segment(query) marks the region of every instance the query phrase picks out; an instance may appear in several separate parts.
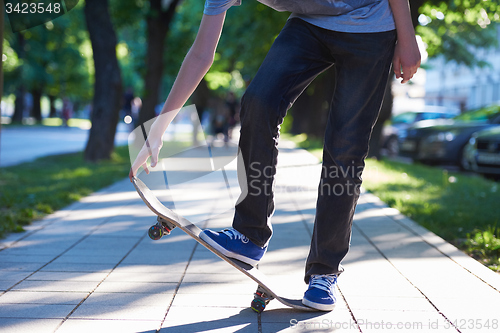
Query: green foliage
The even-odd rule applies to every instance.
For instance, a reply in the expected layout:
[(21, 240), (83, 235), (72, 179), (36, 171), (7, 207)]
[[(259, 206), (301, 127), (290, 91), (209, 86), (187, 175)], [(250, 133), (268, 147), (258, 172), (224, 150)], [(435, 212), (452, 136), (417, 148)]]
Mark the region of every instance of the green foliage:
[[(297, 147), (302, 148), (307, 150), (321, 161), (323, 156), (323, 140), (319, 138), (311, 137), (304, 133), (297, 135), (292, 135), (287, 133), (287, 129), (282, 127), (280, 137), (285, 140), (291, 141), (295, 143)], [(290, 115), (287, 115), (286, 119), (290, 117)]]
[(117, 181), (127, 177), (130, 165), (127, 146), (117, 148), (110, 161), (95, 163), (89, 163), (84, 161), (81, 153), (61, 155), (42, 158), (30, 163), (25, 163), (15, 167), (0, 168), (0, 185), (2, 189), (0, 193), (0, 238), (9, 232), (18, 232), (23, 231), (23, 226), (28, 224), (66, 206), (75, 201)]
[[(255, 74), (274, 40), (287, 20), (289, 13), (279, 13), (256, 1), (243, 1), (241, 6), (230, 8), (227, 13), (223, 32), (215, 56), (215, 61), (206, 78), (209, 88), (214, 90), (219, 89), (224, 91), (231, 90), (241, 95), (245, 87), (244, 82), (250, 80)], [(180, 6), (174, 19), (171, 32), (167, 39), (167, 49), (165, 61), (165, 70), (166, 76), (164, 84), (166, 88), (171, 87), (186, 53), (194, 41), (203, 13), (203, 1), (193, 0), (184, 0)], [(163, 98), (167, 95), (169, 89), (165, 89)]]
[(494, 118), (500, 115), (500, 105), (493, 105), (491, 106), (479, 109), (474, 111), (468, 112), (466, 112), (454, 118), (461, 121), (471, 122), (469, 121), (483, 121), (485, 122)]
[(467, 234), (467, 240), (464, 244), (464, 249), (489, 267), (494, 270), (500, 271), (500, 238), (498, 237), (500, 230), (495, 226), (487, 226), (485, 230), (476, 229), (472, 234)]
[(426, 44), (429, 57), (443, 55), (447, 61), (451, 60), (470, 67), (488, 65), (485, 61), (478, 56), (477, 49), (497, 46), (497, 30), (496, 26), (500, 21), (500, 5), (498, 1), (469, 0), (465, 1), (453, 0), (428, 0), (419, 8), (420, 16), (419, 20), (421, 25), (417, 27), (417, 32)]
[[(390, 161), (366, 160), (366, 168), (363, 177), (363, 186), (386, 203), (448, 241), (456, 244), (472, 255), (481, 254), (485, 262), (494, 269), (492, 262), (498, 262), (498, 240), (495, 236), (495, 230), (488, 226), (499, 224), (500, 214), (500, 208), (498, 204), (500, 190), (497, 183), (477, 176), (449, 173), (445, 170), (421, 165), (411, 165)], [(463, 239), (467, 239), (464, 246)]]
[(379, 197), (390, 206), (396, 208), (403, 214), (411, 218), (447, 240), (454, 242), (470, 233), (477, 228), (484, 228), (489, 225), (499, 222), (500, 214), (500, 208), (497, 203), (499, 198), (499, 191), (498, 184), (480, 177), (449, 173), (445, 170), (421, 165), (411, 165), (390, 161), (381, 161), (367, 160), (367, 166), (364, 176), (364, 187)]
[(3, 39), (3, 55), (5, 55), (5, 59), (3, 62), (3, 70), (6, 72), (13, 72), (19, 65), (20, 67), (20, 62), (16, 53), (12, 48), (9, 43), (7, 39)]
[(37, 89), (42, 89), (44, 93), (55, 96), (66, 95), (82, 101), (88, 101), (91, 97), (91, 89), (92, 73), (89, 68), (89, 64), (82, 49), (88, 39), (83, 18), (81, 3), (76, 8), (52, 21), (14, 34), (8, 27), (5, 31), (5, 40), (4, 44), (9, 46), (7, 50), (13, 50), (15, 54), (7, 55), (8, 59), (14, 59), (10, 66), (5, 66), (5, 94), (14, 93), (15, 89), (22, 83), (28, 90)]
[(218, 52), (221, 56), (221, 61), (215, 64), (217, 71), (225, 70), (229, 72), (234, 69), (239, 70), (243, 77), (247, 77), (252, 78), (255, 74), (275, 39), (288, 19), (290, 13), (282, 12), (277, 12), (262, 4), (256, 1), (243, 1), (241, 7), (234, 7), (228, 11), (224, 31), (221, 37)]
[(136, 95), (143, 95), (145, 70), (146, 66), (146, 33), (145, 18), (148, 12), (149, 6), (149, 1), (143, 0), (130, 1), (110, 0), (110, 14), (117, 33), (118, 40), (117, 55), (121, 71), (124, 89), (131, 87)]

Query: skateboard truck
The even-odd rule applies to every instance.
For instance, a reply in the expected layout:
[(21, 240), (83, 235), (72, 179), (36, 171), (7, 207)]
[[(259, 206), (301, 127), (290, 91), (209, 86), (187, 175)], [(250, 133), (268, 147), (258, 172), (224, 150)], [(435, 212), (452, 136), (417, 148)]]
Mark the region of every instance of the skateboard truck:
[(258, 313), (262, 313), (267, 305), (274, 297), (266, 293), (266, 291), (259, 285), (256, 292), (254, 294), (254, 298), (251, 303), (251, 309)]
[(157, 219), (157, 223), (149, 228), (148, 233), (149, 237), (153, 240), (157, 240), (161, 239), (164, 235), (169, 235), (170, 233), (176, 226), (172, 223), (158, 216)]

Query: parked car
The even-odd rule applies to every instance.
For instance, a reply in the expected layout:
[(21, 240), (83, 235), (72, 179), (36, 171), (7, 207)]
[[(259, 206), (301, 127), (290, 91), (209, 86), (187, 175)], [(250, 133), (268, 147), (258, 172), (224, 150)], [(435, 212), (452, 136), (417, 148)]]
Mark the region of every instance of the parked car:
[(465, 169), (479, 173), (487, 176), (494, 175), (500, 175), (500, 125), (499, 125), (474, 133), (465, 147), (464, 151), (462, 164)]
[(500, 106), (497, 105), (486, 108), (464, 113), (452, 119), (442, 119), (421, 121), (417, 123), (405, 130), (400, 131), (399, 140), (399, 145), (400, 155), (410, 157), (419, 162), (430, 164), (437, 164), (442, 163), (458, 165), (462, 167), (464, 147), (470, 139), (472, 134), (480, 130), (485, 129), (500, 124)]
[(384, 127), (382, 133), (382, 147), (386, 149), (389, 155), (397, 155), (399, 151), (398, 139), (400, 131), (405, 130), (415, 123), (423, 120), (440, 119), (446, 119), (454, 117), (457, 114), (450, 111), (444, 111), (441, 109), (434, 109), (430, 107), (423, 111), (410, 111), (401, 113), (392, 117), (389, 124)]

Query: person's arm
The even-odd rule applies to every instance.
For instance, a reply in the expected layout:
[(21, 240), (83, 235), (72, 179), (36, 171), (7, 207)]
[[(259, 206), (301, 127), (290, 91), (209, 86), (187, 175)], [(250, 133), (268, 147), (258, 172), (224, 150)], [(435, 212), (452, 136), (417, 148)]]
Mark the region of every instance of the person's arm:
[(132, 180), (141, 166), (148, 174), (147, 160), (151, 155), (151, 166), (153, 167), (157, 164), (159, 152), (162, 146), (162, 137), (168, 126), (192, 94), (212, 65), (216, 48), (221, 34), (226, 12), (216, 15), (203, 15), (199, 30), (192, 46), (185, 57), (173, 86), (159, 116), (153, 124), (148, 135), (147, 141), (139, 153), (130, 170), (129, 177)]
[(388, 0), (392, 10), (396, 26), (398, 40), (396, 46), (393, 61), (393, 69), (396, 75), (396, 78), (402, 78), (401, 83), (406, 83), (413, 77), (420, 65), (421, 58), (417, 43), (415, 36), (415, 32), (413, 27), (408, 0)]

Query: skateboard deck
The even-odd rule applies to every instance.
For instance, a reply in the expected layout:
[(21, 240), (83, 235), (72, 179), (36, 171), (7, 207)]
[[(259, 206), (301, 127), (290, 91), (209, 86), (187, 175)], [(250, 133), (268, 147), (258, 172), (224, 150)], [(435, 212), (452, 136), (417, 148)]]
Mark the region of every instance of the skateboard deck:
[[(251, 306), (253, 310), (259, 313), (263, 311), (268, 302), (274, 298), (284, 305), (296, 309), (306, 311), (317, 311), (302, 304), (301, 299), (292, 299), (280, 296), (273, 291), (269, 282), (265, 275), (255, 267), (235, 259), (227, 257), (200, 238), (201, 229), (185, 218), (175, 213), (166, 207), (160, 202), (149, 188), (139, 179), (134, 177), (133, 182), (134, 186), (141, 198), (151, 211), (158, 216), (159, 223), (150, 228), (149, 234), (152, 239), (159, 239), (165, 231), (167, 234), (175, 227), (179, 228), (190, 236), (199, 243), (208, 249), (222, 259), (257, 283), (258, 288)], [(157, 235), (153, 237), (152, 233)]]

